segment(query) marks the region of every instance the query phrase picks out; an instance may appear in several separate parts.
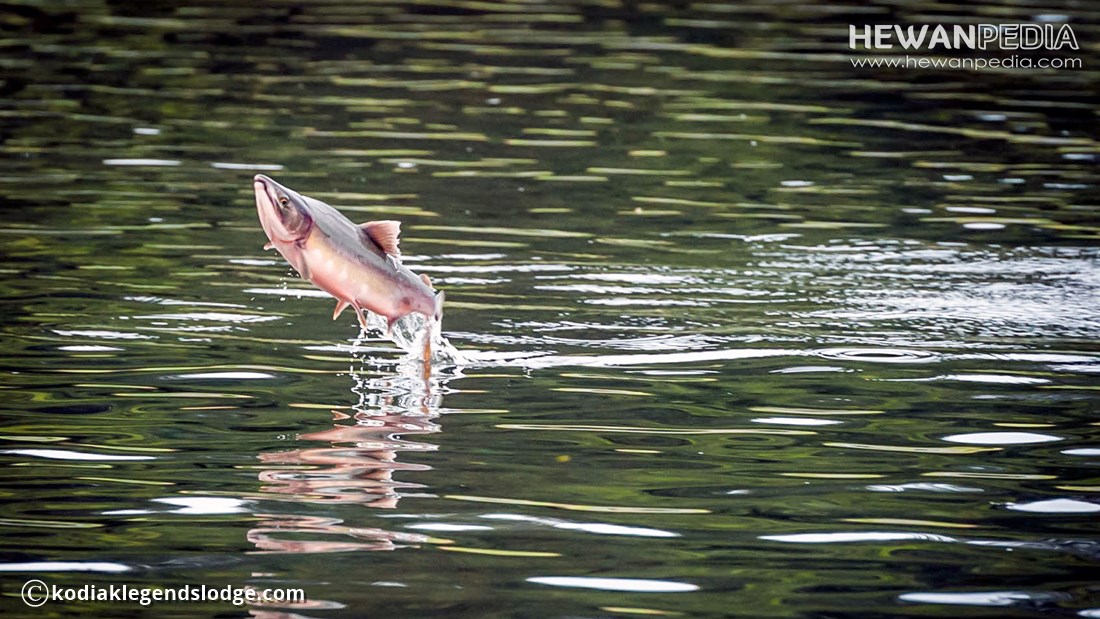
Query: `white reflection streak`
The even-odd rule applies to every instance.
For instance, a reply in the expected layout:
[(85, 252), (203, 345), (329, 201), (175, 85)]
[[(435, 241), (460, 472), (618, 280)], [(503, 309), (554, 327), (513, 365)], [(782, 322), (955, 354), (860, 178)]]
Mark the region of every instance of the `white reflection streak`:
[(942, 441), (975, 445), (1022, 445), (1065, 440), (1061, 437), (1037, 433), (1025, 432), (982, 432), (951, 435), (943, 437)]
[(961, 540), (951, 537), (928, 533), (894, 532), (834, 532), (832, 533), (813, 533), (759, 536), (759, 539), (778, 542), (815, 544), (824, 543), (882, 542), (887, 541), (910, 541), (957, 542)]
[(531, 583), (562, 587), (598, 589), (609, 591), (655, 593), (692, 592), (700, 589), (697, 585), (672, 581), (616, 578), (576, 577), (532, 577), (525, 580)]
[(503, 520), (527, 522), (563, 530), (572, 530), (601, 535), (617, 535), (647, 537), (659, 537), (663, 538), (680, 537), (678, 533), (658, 529), (617, 525), (605, 523), (592, 523), (570, 522), (562, 520), (532, 517), (518, 514), (505, 514), (484, 514), (481, 518), (496, 520)]
[(88, 572), (119, 573), (131, 571), (131, 567), (123, 564), (107, 562), (74, 562), (52, 561), (8, 563), (0, 564), (0, 572)]
[(1009, 510), (1033, 513), (1068, 514), (1095, 513), (1100, 511), (1100, 505), (1086, 501), (1060, 498), (1022, 503), (1009, 503), (1004, 506)]
[(900, 595), (899, 599), (907, 602), (935, 604), (982, 606), (1009, 606), (1021, 601), (1027, 601), (1035, 598), (1026, 592), (1010, 591), (996, 591), (992, 592), (940, 593), (936, 592), (913, 592)]
[(42, 449), (27, 448), (23, 449), (12, 449), (0, 451), (1, 453), (21, 455), (41, 458), (61, 460), (102, 461), (126, 461), (155, 460), (155, 456), (143, 456), (108, 454), (90, 453), (56, 449)]
[(580, 366), (599, 367), (662, 364), (677, 364), (720, 360), (753, 359), (788, 356), (807, 356), (806, 351), (778, 349), (725, 349), (721, 350), (660, 354), (604, 355), (594, 356), (581, 356), (553, 355), (517, 360), (527, 367), (534, 368), (544, 368), (566, 366)]

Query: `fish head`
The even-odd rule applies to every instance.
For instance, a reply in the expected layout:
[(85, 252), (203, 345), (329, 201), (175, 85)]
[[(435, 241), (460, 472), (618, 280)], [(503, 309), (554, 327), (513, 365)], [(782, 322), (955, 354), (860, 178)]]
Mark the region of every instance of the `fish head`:
[(254, 177), (254, 188), (257, 210), (262, 227), (270, 240), (275, 243), (295, 243), (308, 238), (313, 224), (313, 218), (306, 200), (298, 193), (261, 174)]

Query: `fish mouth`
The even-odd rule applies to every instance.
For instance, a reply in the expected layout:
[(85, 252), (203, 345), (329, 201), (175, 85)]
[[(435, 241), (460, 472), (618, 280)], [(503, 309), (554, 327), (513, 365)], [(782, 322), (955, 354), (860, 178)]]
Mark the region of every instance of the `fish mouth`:
[(254, 175), (253, 184), (257, 205), (262, 211), (266, 211), (281, 219), (280, 210), (278, 206), (280, 185), (272, 179), (262, 174)]
[(263, 175), (258, 174), (254, 178), (253, 185), (256, 205), (262, 227), (271, 241), (284, 240), (280, 237), (286, 236), (275, 194), (275, 181)]
[(261, 174), (254, 175), (254, 190), (257, 198), (265, 196), (272, 207), (275, 201), (272, 194), (275, 185), (277, 185), (273, 179)]
[(312, 227), (312, 219), (304, 205), (299, 203), (294, 193), (265, 175), (258, 174), (254, 176), (253, 183), (256, 204), (262, 226), (272, 242), (281, 242), (286, 243), (295, 242), (307, 237)]

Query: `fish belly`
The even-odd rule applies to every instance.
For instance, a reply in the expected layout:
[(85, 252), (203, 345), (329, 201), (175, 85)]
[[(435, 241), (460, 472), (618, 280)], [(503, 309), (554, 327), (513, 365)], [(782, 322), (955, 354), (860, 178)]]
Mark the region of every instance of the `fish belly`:
[(398, 283), (381, 270), (327, 248), (307, 248), (304, 254), (312, 283), (337, 299), (386, 317), (398, 317), (401, 294)]

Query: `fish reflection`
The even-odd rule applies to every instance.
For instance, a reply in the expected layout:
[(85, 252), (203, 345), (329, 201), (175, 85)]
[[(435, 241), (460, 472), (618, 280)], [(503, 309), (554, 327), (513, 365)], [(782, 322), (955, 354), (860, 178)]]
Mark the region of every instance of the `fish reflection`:
[[(444, 375), (425, 380), (413, 371), (378, 377), (365, 377), (352, 369), (355, 386), (352, 390), (359, 398), (351, 414), (334, 410), (332, 428), (300, 435), (298, 440), (318, 444), (298, 449), (260, 454), (257, 459), (272, 466), (260, 472), (261, 491), (266, 498), (317, 505), (334, 504), (356, 504), (379, 509), (394, 509), (403, 496), (432, 496), (423, 491), (424, 485), (398, 479), (398, 473), (431, 470), (428, 465), (397, 461), (404, 452), (435, 451), (436, 445), (406, 437), (437, 433), (442, 429), (435, 421), (439, 415)], [(317, 553), (392, 550), (405, 546), (432, 542), (433, 537), (351, 525), (338, 518), (312, 515), (264, 513), (256, 514), (262, 522), (248, 532), (248, 539), (260, 553)]]
[[(350, 527), (342, 524), (341, 519), (316, 517), (300, 515), (255, 514), (264, 520), (264, 525), (250, 530), (246, 539), (254, 544), (259, 552), (284, 553), (323, 553), (357, 551), (393, 550), (408, 545), (427, 543), (432, 539), (422, 535), (401, 533), (375, 528)], [(300, 540), (275, 537), (275, 534), (284, 535), (288, 534), (342, 536), (343, 540)]]
[(288, 495), (291, 499), (315, 503), (359, 503), (378, 508), (394, 508), (403, 490), (423, 487), (418, 484), (394, 480), (393, 473), (398, 470), (428, 470), (428, 466), (396, 462), (400, 451), (416, 451), (435, 450), (435, 445), (400, 438), (396, 435), (436, 433), (440, 428), (428, 418), (405, 414), (378, 414), (374, 412), (356, 411), (355, 415), (333, 412), (335, 424), (331, 429), (300, 435), (300, 439), (328, 443), (332, 446), (261, 454), (259, 458), (262, 462), (293, 467), (265, 470), (258, 478), (267, 485), (260, 488), (264, 492)]

